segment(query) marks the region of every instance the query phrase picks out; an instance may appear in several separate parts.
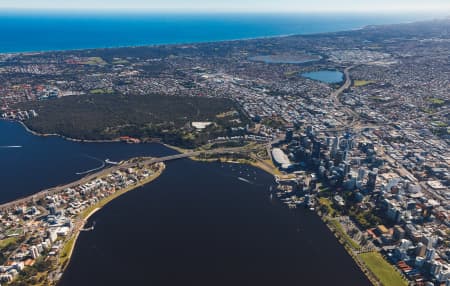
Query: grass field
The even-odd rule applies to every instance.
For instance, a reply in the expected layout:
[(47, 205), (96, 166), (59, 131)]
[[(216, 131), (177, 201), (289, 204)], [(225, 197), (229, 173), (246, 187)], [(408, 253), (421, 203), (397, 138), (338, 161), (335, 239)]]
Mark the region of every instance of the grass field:
[(92, 65), (106, 65), (107, 63), (100, 57), (91, 57), (83, 64)]
[(89, 93), (94, 94), (106, 94), (114, 92), (112, 90), (98, 89), (94, 89), (89, 91), (91, 92)]
[(70, 258), (70, 254), (74, 247), (75, 242), (77, 237), (76, 236), (72, 236), (64, 245), (60, 253), (60, 258), (59, 262), (63, 267), (64, 268), (66, 266), (67, 262)]
[(360, 80), (355, 80), (353, 84), (355, 87), (359, 87), (364, 86), (369, 84), (374, 83), (374, 81)]
[(11, 228), (13, 229), (6, 230), (4, 234), (7, 236), (18, 236), (22, 234), (23, 233), (23, 229), (19, 228)]
[(441, 105), (445, 104), (445, 100), (438, 98), (433, 98), (429, 100), (431, 104), (436, 105)]
[(17, 237), (11, 237), (1, 240), (0, 241), (0, 250), (1, 250), (8, 247), (10, 245), (15, 243), (20, 239)]
[(448, 126), (447, 123), (440, 121), (433, 121), (432, 124), (433, 126), (438, 127), (446, 127)]
[(257, 160), (253, 162), (250, 162), (251, 165), (261, 169), (273, 175), (282, 176), (284, 175), (279, 171), (279, 170), (273, 163), (271, 160)]
[(381, 282), (385, 286), (406, 286), (408, 285), (407, 281), (403, 279), (401, 275), (395, 270), (393, 266), (386, 261), (378, 252), (371, 252), (367, 253), (362, 253), (357, 256), (364, 262), (367, 267)]
[(327, 210), (329, 216), (333, 217), (335, 215), (336, 211), (334, 210), (332, 201), (329, 199), (324, 197), (320, 197), (322, 198), (319, 198), (319, 205), (321, 206), (325, 206), (325, 207)]
[(356, 250), (358, 250), (361, 248), (359, 244), (352, 239), (346, 232), (341, 225), (336, 219), (333, 219), (329, 222), (333, 225), (335, 229), (339, 234), (342, 239), (344, 239), (345, 243), (350, 247)]
[(224, 112), (216, 115), (217, 118), (223, 118), (235, 115), (236, 113), (236, 111), (235, 110), (231, 110), (231, 111)]

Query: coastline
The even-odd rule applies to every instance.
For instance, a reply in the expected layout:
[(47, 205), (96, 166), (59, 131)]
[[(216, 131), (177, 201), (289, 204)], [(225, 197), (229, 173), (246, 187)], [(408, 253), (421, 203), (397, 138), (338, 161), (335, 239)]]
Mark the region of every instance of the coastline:
[[(8, 120), (13, 122), (17, 122), (23, 126), (26, 131), (33, 135), (42, 137), (55, 136), (70, 141), (82, 143), (112, 143), (123, 142), (119, 139), (105, 140), (86, 140), (68, 137), (60, 134), (54, 133), (50, 133), (48, 134), (44, 133), (40, 133), (29, 128), (23, 121), (19, 120)], [(278, 171), (275, 171), (276, 167), (274, 166), (267, 166), (264, 163), (257, 160), (253, 162), (248, 161), (252, 158), (247, 158), (246, 162), (242, 162), (224, 159), (223, 162), (232, 163), (246, 164), (255, 167), (268, 173), (274, 176), (279, 176), (283, 175)], [(186, 149), (168, 144), (163, 142), (158, 142), (156, 140), (152, 143), (157, 143), (162, 145), (181, 154), (191, 151), (190, 149)], [(213, 162), (220, 161), (224, 158), (219, 156), (220, 157), (208, 159), (203, 159), (194, 157), (190, 157), (187, 159), (206, 162)], [(149, 143), (151, 142), (136, 143), (141, 144)]]
[[(65, 244), (62, 248), (61, 252), (58, 256), (58, 266), (61, 277), (66, 269), (69, 265), (80, 233), (85, 225), (91, 217), (109, 203), (119, 197), (127, 193), (154, 181), (156, 179), (162, 174), (165, 169), (164, 163), (161, 168), (153, 174), (147, 178), (135, 184), (120, 190), (101, 200), (79, 214), (79, 223), (76, 228), (72, 234), (72, 236), (66, 239)], [(69, 249), (65, 249), (68, 245)]]
[(125, 168), (138, 167), (145, 170), (144, 175), (139, 178), (124, 185), (110, 185), (106, 188), (103, 188), (103, 194), (96, 196), (97, 200), (87, 204), (85, 208), (72, 216), (70, 220), (73, 224), (70, 228), (68, 233), (63, 236), (57, 246), (57, 250), (54, 257), (50, 260), (51, 265), (37, 272), (38, 277), (49, 277), (36, 285), (57, 285), (65, 270), (69, 264), (73, 254), (81, 231), (91, 231), (94, 227), (85, 227), (91, 217), (98, 211), (115, 199), (131, 191), (139, 188), (157, 179), (163, 172), (166, 166), (163, 162), (153, 162), (150, 157), (143, 158), (139, 161), (135, 161), (140, 157), (135, 158), (130, 158), (119, 165), (107, 168), (64, 185), (60, 185), (43, 190), (29, 196), (17, 199), (0, 205), (0, 211), (4, 211), (37, 200), (50, 194), (56, 194), (64, 191), (65, 189), (91, 182), (96, 179), (103, 179), (107, 177), (116, 170)]
[[(257, 156), (249, 156), (248, 158), (236, 159), (230, 159), (225, 156), (218, 156), (215, 158), (209, 158), (189, 157), (188, 159), (196, 161), (205, 162), (220, 162), (229, 163), (244, 164), (252, 166), (261, 170), (276, 177), (283, 176), (283, 175), (276, 167), (273, 163), (265, 162), (255, 157)], [(189, 151), (189, 150), (174, 146), (163, 143), (159, 143), (166, 147), (171, 149), (180, 153), (185, 153)]]
[[(273, 161), (270, 159), (270, 154), (271, 144), (262, 143), (262, 144), (250, 143), (251, 141), (246, 140), (243, 142), (246, 145), (242, 147), (240, 143), (238, 148), (235, 149), (238, 151), (233, 154), (234, 150), (228, 153), (224, 152), (220, 146), (227, 146), (227, 145), (233, 146), (233, 144), (225, 144), (228, 143), (228, 140), (225, 140), (225, 143), (220, 142), (217, 144), (207, 144), (194, 149), (185, 149), (165, 144), (163, 142), (156, 142), (172, 150), (175, 150), (176, 152), (171, 152), (156, 144), (154, 146), (149, 146), (153, 144), (146, 144), (146, 145), (134, 146), (136, 149), (153, 149), (147, 147), (155, 147), (155, 149), (162, 151), (156, 153), (156, 156), (164, 156), (160, 154), (168, 152), (167, 153), (173, 153), (179, 152), (181, 155), (194, 161), (199, 161), (199, 162), (213, 162), (214, 164), (204, 164), (202, 163), (205, 168), (224, 167), (225, 164), (223, 164), (220, 162), (236, 164), (236, 167), (244, 169), (245, 167), (240, 167), (237, 164), (246, 164), (257, 168), (265, 172), (259, 172), (261, 174), (266, 172), (273, 175), (277, 178), (276, 172), (281, 173), (279, 170), (282, 170), (280, 166), (279, 170), (275, 165), (275, 160)], [(70, 263), (73, 265), (68, 270), (70, 272), (72, 268), (78, 263), (79, 256), (78, 253), (72, 258), (77, 243), (79, 243), (78, 249), (82, 245), (87, 237), (95, 237), (102, 232), (101, 228), (97, 229), (97, 233), (86, 234), (80, 242), (78, 242), (79, 235), (81, 231), (88, 231), (94, 228), (89, 226), (92, 224), (93, 221), (92, 217), (99, 218), (100, 216), (95, 217), (94, 214), (101, 209), (101, 208), (113, 200), (127, 192), (139, 188), (140, 186), (136, 186), (140, 181), (146, 181), (151, 176), (140, 177), (140, 179), (131, 183), (129, 183), (134, 187), (127, 189), (127, 187), (122, 187), (126, 185), (121, 185), (122, 189), (120, 191), (124, 190), (124, 192), (119, 194), (119, 189), (116, 193), (114, 187), (106, 189), (105, 196), (97, 196), (92, 201), (79, 208), (75, 212), (71, 213), (71, 217), (75, 219), (73, 222), (75, 223), (70, 225), (71, 227), (67, 236), (60, 237), (57, 243), (60, 251), (67, 250), (65, 253), (67, 254), (64, 256), (64, 264), (61, 264), (58, 262), (54, 264), (57, 266), (59, 271), (56, 276), (53, 275), (56, 271), (46, 271), (40, 274), (46, 275), (47, 273), (50, 273), (52, 277), (58, 277), (55, 279), (50, 278), (54, 282), (50, 284), (58, 283), (59, 280), (65, 273), (64, 271)], [(45, 149), (47, 149), (45, 146), (50, 144), (51, 142), (64, 143), (69, 141), (78, 142), (72, 145), (82, 146), (83, 148), (90, 149), (90, 147), (97, 147), (92, 149), (105, 149), (109, 147), (121, 147), (118, 149), (125, 150), (121, 154), (124, 158), (128, 158), (130, 161), (132, 156), (128, 154), (127, 150), (132, 149), (133, 146), (127, 146), (117, 143), (126, 143), (128, 144), (133, 142), (124, 142), (124, 140), (121, 140), (122, 137), (119, 138), (113, 138), (115, 135), (107, 137), (114, 139), (100, 140), (103, 137), (101, 134), (90, 133), (93, 135), (78, 133), (72, 133), (75, 138), (72, 138), (62, 135), (61, 134), (70, 134), (70, 132), (65, 132), (61, 129), (55, 128), (53, 129), (55, 132), (60, 132), (61, 134), (58, 133), (45, 133), (45, 128), (38, 127), (36, 126), (36, 130), (42, 130), (43, 134), (31, 129), (34, 128), (32, 122), (28, 120), (21, 121), (21, 120), (9, 120), (12, 121), (18, 121), (23, 126), (26, 132), (32, 135), (32, 136), (24, 136), (26, 139), (33, 139), (33, 136), (48, 137), (47, 139), (41, 138)], [(334, 218), (337, 218), (333, 215), (328, 214), (331, 212), (325, 211), (324, 212), (326, 215), (322, 215), (322, 211), (318, 208), (315, 209), (315, 212), (327, 226), (328, 229), (334, 234), (335, 237), (341, 245), (343, 246), (346, 251), (351, 256), (362, 272), (367, 275), (374, 285), (380, 285), (379, 281), (374, 282), (370, 278), (375, 275), (374, 272), (367, 272), (372, 270), (371, 264), (366, 263), (361, 254), (366, 254), (363, 252), (368, 251), (367, 249), (361, 249), (361, 247), (367, 245), (360, 240), (357, 239), (355, 241), (357, 246), (353, 246), (351, 238), (355, 236), (351, 235), (350, 240), (347, 234), (350, 234), (353, 229), (350, 228), (341, 229), (341, 226), (345, 226), (344, 221), (341, 221)], [(340, 121), (342, 123), (342, 126), (347, 125), (348, 127), (353, 129), (353, 127), (357, 130), (367, 128), (368, 131), (370, 129), (370, 133), (374, 131), (374, 135), (376, 130), (380, 128), (374, 124), (376, 124), (366, 118), (363, 123), (359, 118), (359, 114), (354, 114), (354, 112), (345, 106), (345, 103), (342, 108), (340, 108), (337, 110), (344, 111), (344, 116), (346, 112), (346, 117), (343, 116), (336, 117), (337, 121)], [(85, 172), (76, 173), (77, 175), (82, 174), (106, 174), (104, 173), (110, 170), (108, 167), (105, 168), (105, 164), (98, 168), (92, 169)], [(389, 154), (386, 155), (382, 147), (381, 151), (375, 148), (378, 148), (376, 146), (379, 143), (383, 147), (385, 142), (383, 140), (377, 141), (374, 136), (374, 152), (377, 157), (390, 156)], [(345, 83), (342, 87), (332, 93), (332, 96), (335, 97), (335, 102), (339, 103), (339, 95), (340, 95), (341, 88), (343, 88), (347, 84), (347, 80), (350, 82), (349, 84), (353, 84), (348, 74), (346, 73), (347, 79)], [(388, 162), (394, 173), (397, 173), (403, 178), (403, 174), (394, 169), (394, 164), (391, 157), (382, 158), (385, 162)], [(368, 254), (376, 254), (380, 256), (388, 253), (377, 248), (376, 252), (373, 249), (369, 251), (374, 251)], [(344, 128), (338, 126), (338, 128), (334, 128), (334, 130), (329, 132), (335, 132), (332, 135), (336, 134), (336, 137), (339, 137), (340, 131), (343, 131)], [(308, 172), (305, 177), (302, 174), (298, 176), (300, 184), (304, 180), (305, 182), (307, 177), (312, 173)], [(152, 138), (148, 138), (136, 143), (152, 143)], [(75, 137), (86, 138), (86, 137), (94, 138), (100, 138), (99, 140), (84, 140), (84, 139), (78, 139)], [(123, 47), (122, 53), (131, 53), (132, 49), (126, 49), (126, 47)], [(320, 198), (323, 198), (319, 195), (313, 198), (316, 202), (320, 204)], [(331, 192), (324, 195), (327, 199), (332, 199), (332, 193)], [(21, 176), (22, 178), (16, 179), (16, 182), (23, 178), (22, 172), (13, 172)], [(262, 146), (267, 147), (267, 152), (260, 152)], [(32, 159), (32, 162), (38, 162), (37, 157), (29, 156)], [(336, 194), (338, 190), (334, 187), (328, 188)], [(97, 49), (100, 54), (102, 51), (110, 48), (101, 48)], [(322, 178), (318, 178), (318, 181), (321, 185), (323, 182), (327, 182), (322, 180)], [(369, 81), (370, 77), (361, 79), (361, 81)], [(191, 164), (194, 167), (198, 168), (201, 164)], [(59, 173), (58, 174), (52, 174), (53, 178), (58, 178)], [(34, 189), (33, 185), (36, 186), (36, 183), (32, 184), (28, 189)], [(366, 164), (369, 171), (372, 166), (371, 164)], [(364, 226), (365, 224), (361, 224), (363, 231), (368, 227)], [(174, 144), (182, 145), (182, 143), (172, 141)], [(346, 72), (353, 67), (347, 67), (345, 69)], [(14, 126), (18, 128), (13, 128), (21, 130), (14, 122)], [(14, 160), (5, 160), (5, 163), (8, 163), (8, 161), (13, 162)], [(150, 183), (153, 179), (140, 185)], [(100, 144), (100, 143), (116, 143), (116, 144)], [(262, 43), (262, 41), (258, 42), (256, 41), (250, 43)], [(283, 177), (289, 176), (283, 172)], [(112, 206), (110, 208), (104, 210), (105, 214)], [(242, 43), (244, 40), (235, 40)], [(60, 52), (60, 55), (66, 55), (63, 52)], [(79, 144), (79, 143), (92, 143), (92, 144)], [(56, 252), (56, 256), (59, 257), (58, 251)], [(49, 56), (51, 51), (42, 53), (48, 53)], [(368, 206), (369, 212), (372, 208)], [(353, 217), (352, 220), (359, 221)], [(299, 38), (307, 37), (302, 35)], [(156, 172), (148, 173), (153, 175)], [(13, 141), (18, 141), (13, 137)], [(109, 158), (105, 162), (109, 163)], [(185, 161), (180, 163), (190, 163)], [(213, 186), (217, 183), (213, 181)], [(425, 112), (430, 114), (434, 112)], [(30, 147), (33, 147), (34, 144), (31, 144)], [(130, 197), (136, 197), (133, 194)], [(329, 134), (325, 134), (325, 136), (329, 136)], [(319, 140), (324, 139), (319, 137)], [(10, 167), (6, 164), (5, 167)], [(184, 171), (182, 170), (179, 171), (180, 173)], [(71, 262), (72, 259), (74, 259), (74, 262)], [(59, 55), (56, 53), (52, 55)], [(111, 165), (115, 164), (113, 161)], [(49, 132), (53, 132), (47, 129)], [(367, 136), (370, 140), (373, 140)], [(296, 147), (293, 144), (292, 147)], [(295, 152), (291, 152), (296, 155)], [(361, 163), (358, 161), (358, 165)], [(155, 167), (154, 171), (157, 171)], [(159, 175), (155, 177), (155, 180)], [(157, 182), (155, 185), (159, 185)], [(129, 184), (128, 187), (132, 187)], [(118, 193), (117, 196), (113, 196)], [(392, 285), (389, 282), (388, 285)], [(61, 139), (57, 138), (56, 137), (60, 137)], [(339, 222), (343, 223), (340, 225)], [(0, 57), (1, 57), (1, 52), (0, 52)], [(43, 116), (45, 120), (45, 115)], [(350, 124), (345, 122), (350, 122)], [(108, 134), (113, 134), (116, 132)], [(98, 170), (103, 170), (103, 172)], [(152, 185), (152, 190), (154, 185)], [(14, 155), (15, 153), (11, 152)], [(255, 169), (252, 170), (252, 173)], [(39, 178), (40, 181), (42, 178)], [(345, 213), (339, 214), (342, 215)], [(87, 222), (90, 220), (90, 223)], [(354, 85), (357, 86), (356, 83)], [(317, 187), (315, 189), (317, 191)]]
[[(256, 40), (260, 40), (278, 38), (282, 38), (296, 36), (308, 36), (321, 34), (336, 33), (348, 31), (352, 31), (353, 29), (347, 30), (342, 30), (327, 32), (323, 32), (315, 33), (315, 32), (300, 34), (296, 33), (292, 33), (272, 35), (251, 37), (238, 38), (219, 40), (212, 40), (177, 42), (156, 43), (152, 44), (132, 45), (127, 45), (96, 47), (74, 48), (62, 49), (40, 50), (23, 51), (11, 52), (6, 52), (0, 51), (0, 55), (28, 55), (50, 53), (58, 53), (82, 51), (103, 50), (115, 49), (134, 48), (148, 48), (168, 46), (178, 46), (187, 45), (202, 44), (221, 43)], [(360, 27), (355, 29), (361, 29)]]
[(40, 133), (29, 128), (23, 121), (19, 120), (8, 120), (13, 122), (17, 122), (23, 126), (25, 130), (33, 135), (43, 137), (48, 137), (53, 136), (62, 138), (69, 141), (84, 143), (104, 143), (121, 142), (120, 139), (100, 140), (79, 139), (75, 138), (68, 137), (57, 133)]
[[(92, 216), (104, 206), (111, 201), (124, 194), (148, 183), (149, 183), (159, 177), (164, 169), (164, 168), (160, 170), (145, 180), (127, 188), (119, 191), (105, 198), (79, 214), (80, 223), (69, 238), (65, 242), (62, 246), (57, 265), (59, 276), (55, 281), (55, 285), (60, 280), (65, 270), (69, 265), (77, 243), (81, 230)], [(237, 159), (227, 158), (226, 155), (218, 155), (218, 158), (210, 158), (188, 157), (192, 160), (206, 162), (219, 162), (245, 164), (258, 168), (274, 176), (277, 176), (274, 171), (268, 167), (264, 168), (263, 163), (249, 156), (247, 159)], [(361, 270), (372, 282), (375, 286), (373, 274), (349, 248), (345, 243), (341, 241), (334, 231), (330, 227), (324, 218), (317, 214), (336, 237), (338, 241), (344, 248), (352, 258)], [(28, 132), (36, 136), (57, 136), (66, 140), (78, 142), (88, 142), (82, 140), (70, 138), (56, 134), (41, 134), (30, 129), (22, 121), (18, 121), (25, 129)], [(190, 150), (170, 145), (163, 143), (159, 143), (166, 147), (181, 153), (189, 152)], [(116, 141), (108, 141), (94, 140), (89, 142), (106, 143), (111, 142), (118, 142)], [(256, 162), (250, 161), (252, 158)]]
[[(23, 126), (24, 129), (31, 134), (36, 136), (43, 137), (49, 137), (53, 136), (55, 137), (59, 137), (65, 140), (74, 142), (83, 143), (110, 143), (125, 142), (120, 139), (121, 138), (109, 139), (82, 139), (74, 138), (59, 134), (60, 133), (41, 133), (31, 129), (31, 128), (26, 125), (23, 121), (19, 120), (4, 119), (0, 118), (0, 120), (3, 120), (12, 122), (16, 122)], [(158, 138), (150, 138), (145, 141), (140, 142), (142, 143), (158, 143), (162, 144)], [(171, 145), (166, 145), (169, 146)]]
[[(76, 234), (67, 242), (68, 244), (70, 240), (73, 239), (73, 243), (71, 243), (66, 264), (62, 267), (61, 271), (64, 272), (64, 271), (69, 264), (79, 236), (81, 229), (76, 232)], [(90, 212), (86, 217), (84, 220), (84, 224), (82, 225), (83, 227), (90, 217), (98, 211), (100, 210), (100, 208), (96, 208)]]
[[(414, 19), (393, 19), (389, 21), (378, 23), (362, 23), (354, 27), (339, 28), (335, 30), (331, 30), (304, 32), (281, 32), (258, 36), (239, 37), (224, 39), (206, 39), (178, 41), (163, 41), (151, 43), (140, 43), (130, 44), (116, 45), (94, 46), (66, 48), (57, 48), (29, 50), (4, 51), (0, 50), (0, 55), (28, 55), (50, 53), (58, 53), (84, 51), (131, 48), (147, 48), (167, 46), (176, 46), (200, 44), (221, 43), (255, 40), (261, 40), (275, 38), (321, 35), (362, 30), (375, 26), (398, 25), (437, 19), (444, 19), (449, 16), (440, 12), (431, 16), (418, 13)], [(302, 16), (307, 15), (324, 16), (335, 15), (335, 13), (299, 12), (301, 13), (288, 13), (288, 15), (297, 15)], [(265, 13), (247, 14), (250, 15), (284, 15), (284, 13), (278, 13)], [(41, 10), (36, 15), (45, 15), (49, 11)], [(368, 12), (367, 15), (378, 16), (385, 16), (381, 14)], [(400, 13), (396, 16), (404, 17), (408, 13)], [(234, 13), (225, 13), (221, 15), (237, 15)], [(23, 12), (19, 10), (19, 15)], [(74, 13), (71, 10), (69, 14)], [(25, 15), (28, 13), (25, 11)], [(170, 15), (171, 13), (165, 14)], [(211, 13), (206, 13), (206, 15)]]

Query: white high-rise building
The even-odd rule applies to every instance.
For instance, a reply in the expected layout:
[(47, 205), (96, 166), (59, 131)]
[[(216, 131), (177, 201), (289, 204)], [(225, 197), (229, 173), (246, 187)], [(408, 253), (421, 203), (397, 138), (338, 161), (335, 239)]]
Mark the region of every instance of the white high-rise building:
[(34, 245), (30, 247), (30, 252), (31, 256), (33, 259), (37, 259), (39, 256), (40, 255), (38, 250), (36, 246), (34, 246)]

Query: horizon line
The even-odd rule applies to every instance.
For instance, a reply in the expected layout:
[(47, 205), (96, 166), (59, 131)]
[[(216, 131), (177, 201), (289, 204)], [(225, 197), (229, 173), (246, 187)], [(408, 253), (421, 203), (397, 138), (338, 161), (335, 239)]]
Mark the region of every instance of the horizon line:
[(160, 9), (148, 8), (114, 7), (103, 8), (97, 7), (79, 7), (75, 8), (65, 7), (27, 8), (21, 7), (0, 7), (0, 12), (68, 12), (72, 13), (79, 12), (87, 13), (85, 12), (118, 13), (158, 13), (203, 14), (315, 14), (340, 13), (344, 14), (353, 13), (376, 14), (381, 13), (397, 14), (410, 13), (425, 14), (430, 13), (450, 16), (450, 6), (446, 7), (429, 7), (428, 9), (421, 7), (409, 7), (405, 9), (405, 7), (399, 7), (392, 9), (376, 8), (378, 9), (346, 9), (342, 8), (318, 9), (300, 9), (296, 10), (278, 9), (261, 9), (257, 10), (235, 9), (194, 9), (172, 8), (164, 8)]

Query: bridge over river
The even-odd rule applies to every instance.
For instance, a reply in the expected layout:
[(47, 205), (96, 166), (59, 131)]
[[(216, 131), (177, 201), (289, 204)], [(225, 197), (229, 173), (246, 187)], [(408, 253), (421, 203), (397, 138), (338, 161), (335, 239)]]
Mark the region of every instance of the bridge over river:
[[(86, 176), (76, 181), (63, 185), (58, 186), (43, 190), (39, 192), (26, 197), (22, 198), (6, 203), (0, 205), (0, 212), (2, 212), (25, 204), (29, 202), (37, 201), (47, 196), (56, 194), (68, 188), (72, 188), (111, 173), (117, 170), (131, 167), (137, 165), (132, 158), (124, 163), (99, 171)], [(151, 165), (156, 163), (163, 162), (202, 155), (225, 154), (248, 152), (252, 150), (247, 147), (235, 147), (233, 148), (221, 148), (210, 150), (194, 151), (161, 157), (138, 157), (144, 160), (139, 162), (140, 164)]]

